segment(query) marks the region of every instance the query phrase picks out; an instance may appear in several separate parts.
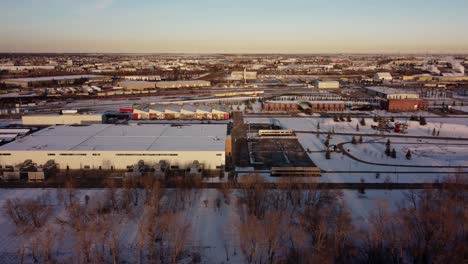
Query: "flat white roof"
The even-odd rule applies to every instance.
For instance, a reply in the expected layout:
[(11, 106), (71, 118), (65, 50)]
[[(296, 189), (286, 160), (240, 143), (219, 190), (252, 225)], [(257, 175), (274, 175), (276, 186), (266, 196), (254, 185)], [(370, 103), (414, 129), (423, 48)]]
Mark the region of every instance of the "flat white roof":
[(137, 81), (131, 80), (128, 80), (124, 81), (120, 81), (119, 84), (125, 84), (123, 85), (134, 84), (144, 84), (153, 85), (153, 87), (156, 83), (157, 82), (145, 81)]
[(373, 86), (371, 87), (366, 87), (367, 90), (369, 90), (380, 93), (388, 95), (397, 94), (417, 94), (417, 93), (411, 90), (401, 89), (392, 88), (388, 87)]
[(196, 84), (210, 84), (210, 81), (198, 80), (180, 80), (178, 81), (160, 81), (156, 83), (159, 85), (179, 85)]
[(94, 124), (86, 126), (52, 126), (0, 147), (0, 151), (103, 151), (224, 151), (227, 128), (227, 124), (193, 124), (181, 125), (159, 124), (125, 125), (116, 125)]

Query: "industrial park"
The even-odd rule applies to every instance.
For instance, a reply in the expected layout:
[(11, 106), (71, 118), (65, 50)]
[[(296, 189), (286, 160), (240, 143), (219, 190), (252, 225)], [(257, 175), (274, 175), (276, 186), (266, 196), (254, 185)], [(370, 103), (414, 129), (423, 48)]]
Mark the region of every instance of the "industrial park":
[[(222, 208), (217, 192), (223, 196), (226, 212), (234, 210), (227, 193), (234, 192), (239, 202), (248, 198), (249, 190), (258, 194), (270, 190), (264, 198), (273, 207), (277, 198), (294, 190), (304, 193), (337, 190), (346, 198), (333, 197), (353, 209), (351, 222), (368, 217), (382, 200), (397, 201), (413, 190), (428, 189), (441, 190), (447, 183), (466, 188), (466, 171), (468, 167), (468, 78), (464, 71), (468, 57), (439, 55), (429, 56), (333, 55), (211, 55), (207, 56), (171, 55), (162, 56), (124, 55), (119, 57), (103, 55), (2, 55), (1, 71), (0, 185), (4, 188), (51, 188), (61, 192), (106, 193), (122, 202), (135, 198), (136, 211), (140, 191), (155, 187), (170, 190), (184, 190), (183, 194), (203, 202), (192, 210), (204, 210), (213, 198), (215, 208)], [(203, 253), (207, 259), (239, 258), (239, 263), (246, 259), (225, 249), (219, 253)], [(229, 235), (233, 252), (246, 249), (241, 239)], [(178, 258), (190, 259), (190, 240), (185, 245), (189, 251), (177, 254)], [(368, 205), (358, 210), (355, 206), (364, 199)], [(169, 199), (177, 199), (177, 192), (164, 194)], [(247, 209), (265, 200), (252, 200)], [(219, 221), (221, 215), (213, 214), (210, 221)], [(218, 229), (226, 230), (226, 224), (217, 222)], [(241, 219), (236, 225), (252, 224)], [(131, 196), (120, 196), (119, 189)], [(119, 223), (120, 228), (128, 228), (127, 224)], [(185, 216), (174, 221), (188, 221)], [(278, 194), (269, 193), (281, 189)]]
[(461, 32), (468, 26), (468, 2), (452, 0), (442, 1), (299, 1), (167, 1), (91, 0), (69, 1), (43, 0), (17, 0), (0, 2), (0, 134), (0, 264), (96, 264), (155, 264), (307, 264), (311, 263), (340, 264), (410, 264), (466, 263), (468, 248), (468, 73), (468, 35)]

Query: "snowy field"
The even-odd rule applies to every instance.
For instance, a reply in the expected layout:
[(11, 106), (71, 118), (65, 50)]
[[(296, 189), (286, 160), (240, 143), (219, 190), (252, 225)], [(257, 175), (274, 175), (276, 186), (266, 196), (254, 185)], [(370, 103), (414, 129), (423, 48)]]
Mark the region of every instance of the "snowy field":
[[(193, 199), (184, 214), (185, 219), (191, 223), (191, 229), (188, 247), (190, 251), (196, 251), (200, 253), (202, 263), (227, 263), (226, 258), (229, 257), (229, 263), (244, 263), (239, 244), (239, 235), (237, 230), (239, 216), (236, 204), (236, 190), (231, 195), (230, 203), (222, 202), (218, 203), (218, 199), (224, 200), (221, 192), (214, 189), (203, 189), (190, 194)], [(359, 228), (366, 228), (369, 213), (378, 206), (384, 204), (391, 210), (396, 210), (398, 202), (404, 198), (404, 191), (365, 190), (365, 194), (360, 194), (356, 191), (350, 191), (344, 190), (341, 198), (349, 208), (352, 215), (353, 223)], [(47, 193), (53, 204), (52, 214), (49, 218), (47, 225), (57, 229), (64, 235), (58, 246), (58, 252), (61, 260), (66, 262), (71, 260), (74, 242), (67, 229), (57, 223), (57, 219), (65, 217), (64, 205), (56, 199), (56, 190), (50, 189), (0, 189), (0, 207), (3, 208), (6, 199), (25, 198), (34, 198)], [(21, 245), (26, 245), (25, 263), (33, 263), (29, 255), (28, 248), (31, 238), (16, 236), (14, 225), (4, 214), (2, 209), (0, 216), (0, 257), (1, 263), (18, 263), (16, 252)], [(118, 234), (123, 258), (129, 257), (129, 251), (134, 250), (137, 236), (138, 222), (140, 217), (137, 212), (134, 217), (125, 218), (118, 223), (119, 229)], [(105, 190), (81, 190), (76, 193), (77, 199), (84, 205), (85, 195), (90, 196), (90, 204), (97, 203), (105, 199)]]
[[(419, 166), (454, 166), (463, 165), (468, 167), (468, 145), (460, 145), (468, 143), (464, 141), (454, 141), (425, 139), (421, 140), (414, 138), (397, 138), (392, 146), (397, 150), (397, 159), (385, 156), (385, 145), (386, 139), (363, 136), (363, 143), (354, 145), (350, 143), (353, 137), (349, 136), (333, 135), (330, 141), (330, 145), (335, 145), (346, 142), (342, 147), (351, 155), (362, 160), (381, 164), (396, 165), (394, 166), (385, 166), (363, 163), (357, 160), (352, 159), (346, 155), (332, 152), (329, 160), (325, 158), (325, 147), (324, 142), (326, 138), (325, 134), (318, 137), (314, 134), (304, 134), (298, 133), (297, 138), (305, 150), (310, 150), (309, 156), (321, 169), (329, 171), (384, 171), (407, 172), (416, 171), (421, 172), (426, 171), (430, 172), (436, 170), (435, 168), (401, 167), (397, 167), (398, 165)], [(411, 149), (413, 155), (412, 160), (407, 160), (405, 156), (408, 148)], [(439, 171), (447, 171), (447, 169), (442, 169)]]
[[(414, 136), (429, 136), (433, 138), (419, 138), (391, 137), (391, 135), (403, 135), (399, 133), (389, 132), (377, 136), (376, 131), (371, 128), (371, 124), (376, 125), (371, 118), (366, 118), (366, 126), (360, 125), (360, 119), (352, 118), (352, 122), (336, 122), (331, 118), (285, 118), (277, 117), (275, 122), (279, 122), (284, 129), (291, 129), (308, 133), (296, 133), (297, 139), (314, 163), (323, 171), (321, 178), (300, 178), (304, 182), (354, 183), (362, 181), (371, 183), (383, 183), (387, 182), (400, 183), (430, 183), (441, 180), (448, 175), (462, 171), (468, 171), (467, 167), (459, 169), (457, 166), (468, 166), (468, 141), (463, 139), (468, 137), (468, 120), (464, 118), (427, 118), (427, 125), (421, 126), (418, 121), (411, 121), (400, 119), (394, 121), (399, 122), (406, 122), (408, 126), (407, 135)], [(361, 144), (351, 144), (352, 136), (332, 134), (329, 142), (329, 146), (337, 146), (337, 152), (331, 152), (331, 158), (327, 160), (325, 156), (326, 148), (325, 143), (327, 134), (315, 135), (318, 126), (321, 132), (335, 131), (337, 133), (350, 133), (376, 135), (372, 136), (364, 135)], [(396, 150), (396, 158), (389, 157), (385, 153), (387, 138), (392, 142), (391, 148)], [(259, 123), (270, 123), (272, 119), (268, 118), (246, 118), (244, 122)], [(460, 138), (455, 140), (440, 139), (433, 135), (435, 129), (441, 136)], [(266, 181), (276, 181), (282, 180), (264, 175)], [(339, 147), (340, 143), (348, 155), (341, 153)], [(406, 155), (409, 149), (411, 153), (411, 160), (406, 159)], [(359, 142), (360, 136), (355, 136), (355, 140)], [(359, 132), (355, 127), (359, 125)]]
[[(385, 142), (368, 143), (358, 144), (354, 145), (350, 143), (344, 145), (345, 149), (350, 149), (349, 153), (356, 157), (369, 162), (391, 164), (396, 166), (401, 165), (436, 166), (468, 166), (468, 142), (463, 144), (457, 143), (439, 144), (441, 143), (413, 143), (394, 141), (390, 146), (391, 149), (395, 149), (397, 154), (395, 158), (389, 157), (385, 155), (385, 151), (386, 147)], [(406, 155), (409, 149), (412, 158), (407, 160)]]
[[(359, 118), (352, 118), (351, 122), (344, 121), (340, 122), (336, 122), (331, 118), (294, 118), (290, 117), (264, 118), (244, 118), (244, 121), (250, 123), (271, 123), (272, 118), (273, 119), (277, 120), (283, 129), (289, 129), (297, 131), (305, 131), (316, 132), (317, 128), (321, 132), (326, 132), (334, 130), (337, 133), (377, 134), (381, 133), (371, 128), (371, 125), (377, 125), (377, 123), (373, 122), (373, 118), (365, 118), (366, 124), (364, 127), (359, 123), (361, 119)], [(459, 137), (468, 138), (468, 119), (464, 118), (427, 118), (427, 125), (421, 126), (418, 121), (409, 121), (409, 118), (396, 118), (394, 122), (406, 123), (408, 124), (407, 135), (414, 136), (432, 136), (434, 128), (438, 132), (440, 137)], [(402, 135), (401, 133), (387, 132), (388, 135)]]

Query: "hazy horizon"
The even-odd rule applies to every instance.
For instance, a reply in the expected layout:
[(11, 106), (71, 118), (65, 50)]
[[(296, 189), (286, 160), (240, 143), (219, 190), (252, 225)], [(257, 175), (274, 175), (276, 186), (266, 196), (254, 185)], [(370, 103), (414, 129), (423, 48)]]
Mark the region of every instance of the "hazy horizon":
[(19, 0), (0, 3), (0, 22), (7, 26), (0, 28), (0, 53), (115, 53), (220, 54), (406, 54), (468, 54), (468, 34), (461, 33), (468, 25), (468, 1), (450, 0), (443, 2), (432, 0), (416, 0), (408, 2), (402, 0), (388, 1), (362, 0), (351, 1), (339, 0), (326, 1), (320, 0), (294, 0), (278, 3), (264, 0), (252, 1), (241, 0), (233, 2), (210, 0), (191, 1), (187, 0), (168, 1), (122, 0)]

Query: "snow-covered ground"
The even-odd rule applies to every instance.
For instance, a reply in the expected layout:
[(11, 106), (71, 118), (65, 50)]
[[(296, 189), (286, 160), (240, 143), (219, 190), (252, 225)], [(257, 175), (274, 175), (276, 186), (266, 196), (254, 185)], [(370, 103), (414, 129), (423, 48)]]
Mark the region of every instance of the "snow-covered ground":
[[(277, 120), (283, 129), (289, 129), (297, 131), (305, 131), (316, 132), (318, 130), (322, 132), (334, 131), (338, 133), (378, 134), (382, 134), (381, 133), (371, 128), (371, 125), (377, 125), (377, 123), (373, 122), (373, 118), (366, 118), (365, 121), (366, 125), (362, 126), (360, 123), (361, 118), (352, 118), (351, 122), (336, 122), (331, 118), (305, 118), (301, 117), (297, 118), (290, 117), (262, 118), (253, 117), (251, 118), (244, 118), (244, 122), (255, 123), (271, 123), (272, 118), (273, 119)], [(394, 122), (404, 123), (408, 124), (407, 135), (414, 136), (432, 136), (434, 128), (438, 132), (440, 137), (461, 137), (468, 138), (468, 120), (465, 118), (427, 118), (427, 125), (421, 126), (418, 121), (410, 121), (409, 118), (396, 118)], [(402, 135), (401, 133), (387, 132), (384, 134), (393, 135)]]
[[(324, 170), (331, 171), (390, 171), (401, 172), (413, 171), (424, 172), (422, 171), (433, 172), (438, 170), (434, 168), (398, 167), (398, 165), (444, 166), (449, 166), (467, 165), (468, 155), (468, 145), (460, 145), (468, 143), (464, 141), (453, 141), (429, 139), (420, 140), (416, 138), (399, 138), (391, 145), (397, 150), (397, 159), (385, 156), (385, 138), (369, 137), (363, 136), (363, 144), (344, 144), (343, 148), (356, 158), (373, 163), (396, 165), (394, 166), (383, 166), (363, 163), (357, 160), (352, 159), (342, 153), (336, 153), (332, 152), (329, 160), (325, 158), (325, 147), (324, 143), (326, 136), (321, 134), (318, 138), (315, 134), (304, 134), (300, 133), (296, 136), (305, 150), (310, 150), (309, 156), (315, 164)], [(352, 136), (333, 135), (330, 140), (330, 145), (335, 145), (346, 142), (351, 142)], [(405, 156), (408, 148), (414, 153), (412, 160), (407, 160)], [(456, 170), (455, 168), (451, 170), (440, 169), (441, 172), (452, 171)], [(379, 142), (377, 143), (365, 143), (367, 142)]]
[[(275, 122), (279, 122), (284, 129), (307, 132), (309, 133), (295, 133), (299, 142), (307, 152), (312, 161), (321, 169), (325, 171), (320, 178), (300, 178), (304, 182), (318, 182), (353, 183), (362, 181), (377, 183), (391, 182), (406, 183), (430, 183), (441, 180), (448, 175), (459, 172), (458, 166), (468, 166), (468, 142), (462, 138), (468, 138), (468, 120), (464, 118), (427, 118), (427, 125), (421, 126), (418, 121), (410, 121), (406, 119), (398, 119), (394, 121), (408, 124), (407, 135), (414, 136), (433, 136), (434, 130), (439, 133), (439, 137), (452, 137), (461, 138), (454, 140), (440, 139), (436, 137), (426, 138), (384, 137), (398, 134), (393, 132), (388, 132), (382, 135), (371, 128), (371, 124), (375, 124), (371, 118), (366, 118), (366, 126), (360, 125), (360, 119), (352, 118), (352, 122), (336, 122), (331, 118), (303, 118), (277, 117)], [(321, 132), (335, 131), (337, 133), (347, 133), (368, 134), (376, 136), (363, 136), (363, 144), (351, 144), (352, 136), (332, 134), (329, 141), (330, 146), (343, 144), (343, 149), (353, 157), (337, 152), (331, 152), (331, 159), (326, 159), (325, 154), (326, 148), (324, 144), (326, 138), (326, 134), (315, 135), (318, 126)], [(396, 150), (396, 159), (389, 157), (385, 154), (385, 144), (388, 138), (392, 141), (391, 148)], [(272, 123), (272, 118), (246, 118), (246, 122), (257, 123)], [(264, 175), (266, 181), (276, 181), (282, 180)], [(411, 152), (411, 160), (405, 159), (408, 148)], [(451, 168), (437, 168), (437, 166), (447, 166)], [(356, 141), (359, 141), (359, 136), (355, 136)], [(359, 132), (355, 127), (359, 125)], [(462, 168), (465, 172), (468, 169)]]
[[(186, 209), (185, 217), (192, 224), (189, 246), (190, 250), (195, 250), (199, 252), (203, 263), (226, 263), (226, 256), (229, 256), (229, 263), (244, 263), (239, 243), (239, 234), (237, 230), (239, 217), (236, 205), (236, 190), (231, 193), (229, 203), (225, 202), (220, 191), (213, 189), (201, 189), (188, 209)], [(395, 210), (399, 201), (404, 197), (404, 191), (394, 190), (366, 190), (364, 194), (360, 194), (356, 191), (344, 190), (342, 194), (342, 199), (349, 208), (352, 215), (353, 223), (358, 227), (365, 227), (370, 212), (383, 203), (391, 210)], [(15, 235), (13, 223), (5, 216), (4, 212), (0, 210), (0, 263), (19, 263), (15, 252), (27, 240)], [(3, 208), (6, 199), (25, 198), (34, 198), (48, 193), (54, 206), (53, 213), (49, 219), (50, 224), (57, 228), (61, 228), (55, 221), (60, 217), (64, 217), (65, 211), (63, 206), (56, 198), (56, 190), (50, 189), (0, 189), (0, 208)], [(121, 242), (123, 256), (128, 256), (130, 250), (134, 250), (134, 246), (137, 234), (136, 222), (139, 216), (134, 219), (128, 219), (121, 223), (119, 235)], [(66, 262), (72, 254), (73, 240), (69, 235), (67, 230), (63, 229), (64, 238), (59, 246), (60, 258)], [(84, 203), (84, 198), (87, 194), (94, 203), (105, 199), (104, 190), (100, 189), (93, 190), (78, 190), (77, 195), (78, 200)], [(26, 257), (25, 263), (31, 263), (31, 257)], [(220, 206), (217, 206), (217, 199), (221, 199)]]
[[(202, 257), (202, 263), (222, 263), (226, 258), (226, 251), (232, 263), (242, 263), (242, 256), (239, 247), (239, 240), (236, 229), (239, 218), (237, 214), (235, 195), (231, 195), (229, 204), (225, 203), (221, 192), (215, 189), (202, 189), (198, 195), (192, 195), (196, 200), (192, 201), (190, 208), (186, 209), (185, 214), (186, 219), (191, 223), (190, 241), (188, 246), (191, 251), (197, 251)], [(0, 209), (0, 263), (18, 263), (16, 252), (25, 240), (15, 234), (14, 224), (5, 216), (4, 211)], [(3, 208), (6, 199), (25, 198), (35, 198), (48, 192), (54, 206), (53, 216), (49, 217), (49, 223), (56, 228), (62, 228), (56, 224), (56, 218), (65, 217), (66, 212), (63, 205), (56, 200), (56, 189), (0, 189), (0, 208)], [(134, 249), (137, 238), (137, 224), (139, 217), (137, 212), (137, 217), (133, 219), (126, 219), (120, 226), (120, 237), (123, 255), (130, 255), (128, 251)], [(89, 196), (91, 201), (97, 202), (105, 199), (105, 191), (101, 189), (88, 190), (84, 189), (77, 192), (77, 198), (83, 205), (85, 195)], [(71, 255), (73, 244), (69, 231), (63, 229), (65, 237), (59, 248), (61, 259), (66, 261)], [(216, 203), (217, 198), (222, 200), (219, 209)], [(25, 263), (31, 263), (27, 259)]]
[[(468, 142), (463, 145), (459, 143), (452, 144), (430, 143), (419, 143), (393, 142), (390, 146), (391, 149), (395, 149), (397, 154), (395, 158), (389, 157), (384, 154), (386, 147), (385, 142), (380, 142), (376, 143), (366, 143), (353, 145), (349, 143), (344, 145), (345, 149), (350, 149), (349, 153), (354, 156), (365, 161), (376, 163), (392, 164), (396, 166), (401, 165), (437, 166), (468, 166)], [(411, 159), (407, 159), (406, 155), (409, 149), (411, 153)]]

